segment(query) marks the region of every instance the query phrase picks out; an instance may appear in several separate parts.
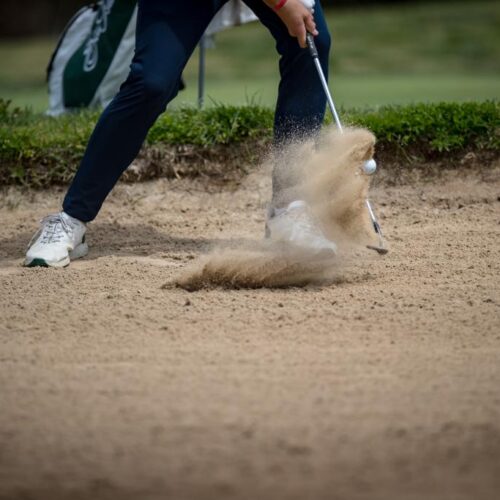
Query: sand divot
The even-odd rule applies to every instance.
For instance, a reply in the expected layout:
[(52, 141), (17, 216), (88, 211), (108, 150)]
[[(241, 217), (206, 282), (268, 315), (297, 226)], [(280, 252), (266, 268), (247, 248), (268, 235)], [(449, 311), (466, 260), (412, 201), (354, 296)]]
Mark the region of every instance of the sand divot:
[(209, 254), (201, 257), (188, 266), (175, 282), (179, 286), (190, 291), (212, 287), (235, 288), (279, 288), (293, 286), (305, 286), (309, 284), (327, 284), (339, 279), (338, 272), (338, 259), (321, 259), (306, 252), (291, 248), (289, 246), (269, 241), (260, 241), (235, 248), (215, 249)]
[(287, 245), (267, 240), (247, 243), (230, 248), (215, 248), (212, 252), (197, 259), (187, 266), (174, 282), (178, 286), (191, 291), (211, 287), (236, 288), (284, 287), (329, 284), (342, 281), (342, 260), (340, 256), (354, 247), (358, 248), (374, 242), (375, 237), (365, 204), (371, 178), (362, 172), (363, 162), (373, 156), (375, 137), (370, 131), (358, 128), (349, 128), (342, 134), (330, 128), (324, 133), (318, 147), (312, 140), (294, 145), (282, 153), (287, 157), (286, 174), (294, 179), (294, 195), (307, 201), (326, 235), (336, 243), (341, 251), (335, 258), (321, 259), (309, 252), (291, 248)]

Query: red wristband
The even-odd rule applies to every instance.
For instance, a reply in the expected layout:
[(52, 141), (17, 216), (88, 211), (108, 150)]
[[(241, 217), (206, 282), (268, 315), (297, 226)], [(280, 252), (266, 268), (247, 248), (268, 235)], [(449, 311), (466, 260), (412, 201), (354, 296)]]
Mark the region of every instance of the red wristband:
[(286, 4), (288, 0), (280, 0), (273, 8), (274, 11), (278, 11), (279, 10)]

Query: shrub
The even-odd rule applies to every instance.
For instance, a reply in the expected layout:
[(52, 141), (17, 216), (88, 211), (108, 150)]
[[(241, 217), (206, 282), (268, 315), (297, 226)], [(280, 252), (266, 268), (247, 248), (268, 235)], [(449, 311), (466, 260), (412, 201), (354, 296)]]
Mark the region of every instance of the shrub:
[[(421, 104), (405, 106), (388, 106), (370, 110), (348, 110), (342, 113), (346, 123), (369, 128), (378, 138), (377, 152), (401, 162), (417, 158), (421, 161), (451, 159), (469, 152), (487, 152), (497, 158), (500, 150), (500, 102), (484, 102)], [(41, 187), (56, 183), (67, 183), (74, 173), (99, 114), (87, 111), (54, 118), (10, 106), (7, 101), (0, 100), (0, 185), (19, 184)], [(270, 142), (272, 137), (273, 111), (267, 108), (256, 106), (234, 106), (218, 105), (201, 111), (191, 108), (180, 109), (161, 115), (147, 137), (145, 148), (158, 147), (176, 148), (186, 146), (196, 149), (189, 172), (194, 175), (204, 168), (200, 158), (213, 156), (216, 147), (218, 161), (224, 157), (224, 150), (230, 156), (232, 146), (258, 141), (262, 143)]]
[(399, 148), (404, 148), (410, 146), (418, 146), (426, 157), (434, 156), (439, 154), (474, 149), (483, 149), (498, 150), (500, 146), (500, 102), (479, 102), (426, 104), (417, 104), (405, 106), (389, 106), (383, 107), (376, 111), (350, 113), (352, 123), (371, 129), (380, 144), (395, 145)]

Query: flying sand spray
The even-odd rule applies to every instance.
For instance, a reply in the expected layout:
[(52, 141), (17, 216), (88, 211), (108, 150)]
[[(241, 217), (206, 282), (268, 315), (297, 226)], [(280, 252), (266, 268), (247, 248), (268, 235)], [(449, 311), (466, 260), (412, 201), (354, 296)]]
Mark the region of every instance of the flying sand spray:
[[(343, 127), (338, 114), (324, 74), (320, 63), (317, 49), (315, 44), (313, 35), (311, 33), (307, 33), (306, 38), (308, 47), (316, 68), (326, 96), (329, 107), (337, 127), (340, 132), (343, 133)], [(385, 244), (381, 228), (372, 208), (370, 201), (366, 198), (365, 202), (374, 229), (379, 238), (379, 246), (367, 245), (368, 248), (376, 251), (380, 254), (385, 254), (389, 252)], [(376, 162), (373, 158), (366, 161), (363, 166), (363, 170), (365, 174), (370, 175), (374, 174), (377, 168)]]

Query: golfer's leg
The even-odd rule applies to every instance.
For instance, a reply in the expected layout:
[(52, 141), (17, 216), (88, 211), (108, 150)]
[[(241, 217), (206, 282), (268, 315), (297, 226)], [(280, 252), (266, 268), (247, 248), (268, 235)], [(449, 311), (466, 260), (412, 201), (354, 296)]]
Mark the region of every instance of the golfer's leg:
[(136, 37), (136, 49), (129, 76), (117, 95), (102, 114), (89, 141), (84, 157), (65, 198), (63, 208), (66, 213), (84, 222), (93, 221), (103, 202), (123, 172), (137, 155), (149, 129), (160, 113), (164, 111), (168, 102), (174, 98), (178, 91), (181, 72), (209, 22), (225, 0), (202, 1), (198, 0), (139, 0), (139, 6)]
[[(300, 48), (297, 39), (290, 36), (285, 26), (278, 16), (260, 0), (245, 0), (276, 40), (276, 48), (280, 56), (279, 66), (281, 78), (275, 114), (274, 127), (274, 138), (277, 154), (276, 166), (273, 173), (273, 205), (287, 203), (292, 194), (284, 195), (285, 191), (290, 191), (293, 176), (281, 166), (278, 158), (280, 148), (287, 143), (317, 133), (324, 118), (326, 103), (326, 98), (319, 79), (312, 59), (308, 50)], [(328, 61), (330, 46), (330, 37), (320, 2), (316, 0), (314, 16), (319, 35), (315, 39), (324, 73), (328, 76)]]

